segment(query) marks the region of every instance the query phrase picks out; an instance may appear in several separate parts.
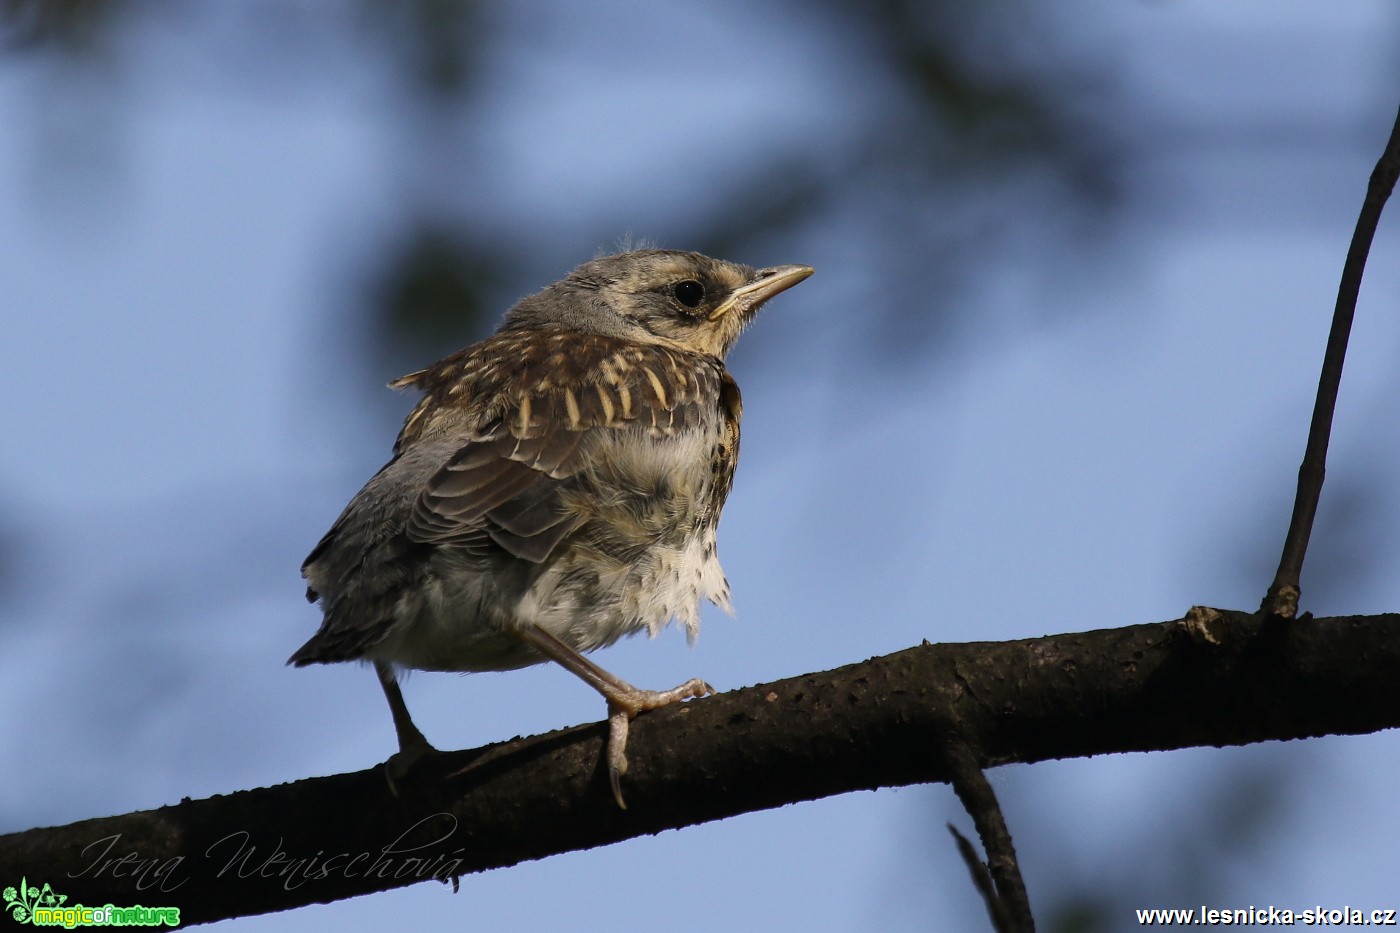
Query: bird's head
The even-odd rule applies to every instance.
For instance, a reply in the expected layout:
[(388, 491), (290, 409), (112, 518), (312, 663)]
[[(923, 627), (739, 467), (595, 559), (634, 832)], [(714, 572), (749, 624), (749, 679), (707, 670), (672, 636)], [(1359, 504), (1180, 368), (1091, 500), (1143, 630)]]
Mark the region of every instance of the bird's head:
[(598, 258), (579, 266), (567, 278), (519, 302), (507, 315), (506, 327), (560, 327), (579, 332), (675, 346), (723, 358), (765, 301), (810, 276), (814, 269), (803, 265), (787, 265), (758, 269), (711, 258), (695, 252), (648, 249)]

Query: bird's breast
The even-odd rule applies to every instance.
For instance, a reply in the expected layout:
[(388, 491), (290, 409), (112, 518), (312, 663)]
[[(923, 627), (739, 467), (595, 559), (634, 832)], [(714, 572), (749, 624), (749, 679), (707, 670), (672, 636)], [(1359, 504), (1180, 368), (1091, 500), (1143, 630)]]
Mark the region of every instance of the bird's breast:
[(589, 466), (570, 495), (568, 506), (587, 516), (576, 538), (526, 593), (518, 614), (521, 621), (542, 625), (579, 651), (591, 650), (643, 629), (655, 634), (674, 616), (693, 639), (698, 630), (700, 600), (708, 599), (730, 612), (728, 586), (716, 554), (715, 533), (723, 498), (712, 460), (724, 426), (716, 421), (665, 436), (651, 436), (644, 432), (608, 432), (589, 453)]

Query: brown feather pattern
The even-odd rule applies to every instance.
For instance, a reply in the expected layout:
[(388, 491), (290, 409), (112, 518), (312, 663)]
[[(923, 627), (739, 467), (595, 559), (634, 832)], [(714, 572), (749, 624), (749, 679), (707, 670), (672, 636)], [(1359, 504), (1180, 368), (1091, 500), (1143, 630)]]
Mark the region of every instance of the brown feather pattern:
[[(738, 390), (718, 359), (675, 347), (572, 333), (509, 330), (390, 384), (396, 388), (413, 386), (426, 394), (406, 421), (395, 451), (442, 431), (461, 431), (466, 410), (486, 411), (482, 424), (472, 426), (467, 444), (436, 474), (415, 503), (405, 532), (412, 541), (436, 544), (452, 543), (482, 553), (493, 544), (519, 558), (539, 563), (585, 519), (564, 509), (561, 494), (583, 465), (589, 432), (636, 427), (659, 438), (697, 425), (705, 413), (701, 407), (719, 399), (728, 423), (714, 463), (731, 475), (733, 463), (727, 452), (738, 447)], [(716, 487), (716, 511), (728, 490), (729, 474)]]

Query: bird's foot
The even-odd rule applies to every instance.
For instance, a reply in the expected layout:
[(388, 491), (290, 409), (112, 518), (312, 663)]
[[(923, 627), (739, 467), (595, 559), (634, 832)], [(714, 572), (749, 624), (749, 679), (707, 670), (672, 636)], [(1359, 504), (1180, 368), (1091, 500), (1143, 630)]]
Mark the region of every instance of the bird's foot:
[(664, 691), (642, 690), (629, 685), (624, 689), (612, 689), (607, 696), (609, 715), (609, 736), (606, 756), (612, 793), (618, 806), (625, 811), (626, 805), (621, 791), (620, 778), (627, 772), (628, 764), (625, 752), (631, 719), (642, 712), (659, 708), (689, 699), (716, 693), (713, 687), (699, 679), (693, 679), (673, 689)]
[(400, 785), (422, 761), (441, 755), (441, 752), (431, 745), (419, 734), (416, 739), (401, 744), (400, 750), (390, 757), (384, 764), (385, 777), (391, 794), (396, 797), (400, 796)]

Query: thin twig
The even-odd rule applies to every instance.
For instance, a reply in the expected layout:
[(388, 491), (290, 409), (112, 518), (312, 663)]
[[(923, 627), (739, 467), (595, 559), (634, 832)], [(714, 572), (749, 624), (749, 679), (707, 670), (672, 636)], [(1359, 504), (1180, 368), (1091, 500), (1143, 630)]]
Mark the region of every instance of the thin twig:
[(986, 865), (981, 860), (971, 842), (957, 830), (953, 823), (948, 823), (947, 828), (954, 837), (958, 850), (972, 877), (974, 885), (982, 896), (996, 933), (1015, 933), (1015, 927), (1006, 906), (996, 892), (994, 884)]
[(1261, 604), (1260, 612), (1291, 619), (1296, 614), (1300, 593), (1300, 575), (1324, 479), (1326, 456), (1347, 345), (1366, 261), (1382, 211), (1400, 175), (1400, 112), (1383, 153), (1372, 174), (1343, 269), (1330, 333), (1325, 353), (1304, 457), (1300, 467), (1297, 491), (1291, 520), (1276, 576)]
[(987, 868), (995, 888), (995, 898), (1000, 910), (987, 903), (995, 926), (1000, 912), (1009, 926), (997, 925), (997, 931), (1010, 930), (1019, 933), (1033, 933), (1034, 921), (1011, 837), (993, 789), (983, 773), (969, 745), (960, 737), (951, 737), (945, 747), (945, 757), (950, 769), (952, 787), (973, 821), (988, 857)]

